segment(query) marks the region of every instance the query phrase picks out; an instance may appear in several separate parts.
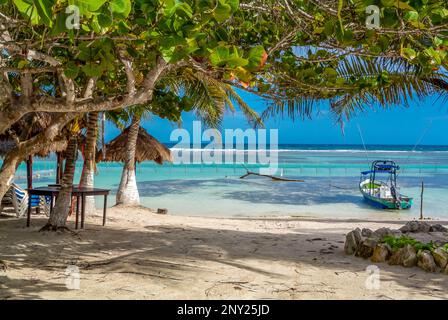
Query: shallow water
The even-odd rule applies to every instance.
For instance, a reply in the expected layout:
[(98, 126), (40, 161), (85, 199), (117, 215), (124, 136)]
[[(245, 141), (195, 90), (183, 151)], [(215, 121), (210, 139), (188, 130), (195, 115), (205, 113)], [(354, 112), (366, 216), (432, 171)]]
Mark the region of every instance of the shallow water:
[[(420, 147), (418, 152), (411, 152), (409, 147), (380, 147), (367, 153), (354, 147), (316, 146), (308, 147), (288, 146), (279, 151), (279, 171), (284, 177), (304, 179), (306, 182), (275, 182), (265, 178), (251, 177), (244, 179), (238, 178), (246, 172), (241, 164), (188, 165), (180, 164), (167, 164), (160, 166), (153, 163), (142, 163), (137, 166), (137, 177), (142, 205), (154, 208), (168, 208), (170, 214), (177, 215), (218, 216), (261, 216), (272, 215), (359, 218), (416, 217), (420, 216), (420, 203), (421, 181), (425, 182), (424, 207), (424, 216), (442, 219), (448, 217), (448, 210), (445, 205), (448, 201), (448, 147)], [(369, 170), (370, 162), (377, 159), (387, 159), (396, 161), (402, 168), (399, 177), (401, 193), (414, 197), (415, 203), (412, 209), (403, 211), (386, 211), (373, 208), (365, 203), (358, 189), (360, 171)], [(110, 188), (115, 192), (121, 176), (121, 164), (115, 163), (98, 164), (98, 173), (96, 177), (96, 186)], [(54, 183), (55, 161), (41, 160), (34, 163), (34, 171), (40, 173), (41, 177), (35, 181), (35, 186)], [(19, 167), (17, 182), (24, 184), (25, 166)], [(82, 163), (78, 162), (77, 180), (80, 174)], [(251, 170), (257, 170), (258, 165), (250, 165)], [(109, 205), (113, 204), (114, 200), (112, 195)]]

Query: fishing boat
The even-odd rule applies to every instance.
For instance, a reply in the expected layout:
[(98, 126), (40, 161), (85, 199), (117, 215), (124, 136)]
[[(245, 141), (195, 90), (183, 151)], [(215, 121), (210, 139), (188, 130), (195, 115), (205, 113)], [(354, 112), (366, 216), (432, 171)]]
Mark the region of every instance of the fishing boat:
[(397, 185), (397, 172), (401, 169), (394, 161), (384, 160), (377, 160), (372, 163), (371, 170), (362, 172), (361, 175), (361, 180), (359, 186), (361, 192), (368, 203), (376, 207), (384, 209), (410, 209), (413, 203), (413, 198), (400, 194)]

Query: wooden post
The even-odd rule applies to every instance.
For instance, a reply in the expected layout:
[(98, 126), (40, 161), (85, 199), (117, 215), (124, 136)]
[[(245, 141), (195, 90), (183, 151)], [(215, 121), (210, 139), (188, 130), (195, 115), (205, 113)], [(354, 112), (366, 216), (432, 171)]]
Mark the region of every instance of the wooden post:
[(62, 177), (63, 173), (63, 161), (61, 152), (57, 152), (57, 159), (56, 180), (56, 184), (60, 184), (61, 182)]
[(27, 187), (28, 189), (32, 189), (33, 181), (33, 167), (32, 169), (33, 161), (33, 157), (31, 156), (29, 156), (26, 161), (27, 179)]
[(420, 215), (420, 220), (423, 220), (424, 219), (423, 212), (424, 196), (424, 181), (422, 181), (421, 190), (421, 198)]

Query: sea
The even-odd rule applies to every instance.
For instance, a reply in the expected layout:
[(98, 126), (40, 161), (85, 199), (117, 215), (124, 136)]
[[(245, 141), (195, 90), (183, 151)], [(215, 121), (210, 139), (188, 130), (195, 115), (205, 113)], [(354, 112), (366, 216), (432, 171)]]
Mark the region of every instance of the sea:
[[(400, 218), (407, 219), (418, 218), (422, 212), (425, 218), (438, 219), (448, 219), (448, 146), (376, 145), (306, 145), (284, 144), (270, 150), (247, 147), (228, 150), (216, 150), (217, 160), (220, 154), (234, 154), (233, 161), (214, 161), (214, 163), (167, 163), (162, 166), (149, 161), (137, 165), (136, 174), (142, 205), (153, 209), (166, 208), (171, 215), (234, 217), (294, 216), (365, 219), (390, 218)], [(393, 160), (401, 167), (398, 177), (398, 183), (401, 193), (414, 198), (414, 206), (409, 210), (381, 210), (372, 207), (364, 201), (358, 187), (361, 172), (369, 169), (373, 160)], [(115, 194), (120, 180), (122, 169), (122, 163), (98, 163), (95, 181), (96, 187), (111, 189), (110, 206), (115, 204)], [(55, 182), (56, 163), (54, 159), (35, 159), (33, 166), (34, 176), (34, 186), (43, 186)], [(254, 155), (267, 155), (276, 160), (277, 170), (270, 172), (278, 176), (289, 179), (300, 179), (304, 182), (274, 181), (268, 177), (250, 176), (240, 179), (248, 170), (256, 172), (267, 166), (253, 161)], [(205, 153), (211, 151), (188, 146), (180, 148), (171, 146), (173, 153), (187, 155), (191, 158), (199, 159)], [(25, 166), (23, 163), (18, 169), (15, 181), (19, 184), (26, 186), (26, 175)], [(79, 181), (83, 161), (78, 160), (75, 180)], [(97, 206), (101, 205), (102, 201), (97, 201)], [(422, 203), (422, 184), (424, 188)]]

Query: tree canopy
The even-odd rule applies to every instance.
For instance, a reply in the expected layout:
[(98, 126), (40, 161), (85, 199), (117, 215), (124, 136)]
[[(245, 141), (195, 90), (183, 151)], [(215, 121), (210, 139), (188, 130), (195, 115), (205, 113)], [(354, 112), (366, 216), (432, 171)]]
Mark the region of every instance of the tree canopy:
[[(70, 99), (93, 78), (97, 79), (95, 87), (99, 92), (94, 95), (101, 98), (123, 96), (133, 87), (144, 88), (148, 83), (148, 76), (155, 65), (158, 57), (171, 66), (186, 66), (211, 74), (213, 77), (262, 94), (282, 95), (288, 80), (293, 86), (302, 83), (300, 90), (305, 91), (315, 86), (323, 88), (323, 98), (332, 96), (332, 90), (346, 86), (374, 87), (387, 78), (387, 74), (377, 79), (347, 79), (339, 76), (338, 66), (355, 56), (368, 60), (380, 57), (402, 59), (418, 69), (419, 74), (431, 73), (446, 65), (448, 11), (443, 0), (377, 0), (329, 0), (325, 1), (281, 0), (248, 1), (228, 0), (109, 0), (17, 0), (3, 1), (1, 7), (2, 38), (0, 44), (7, 54), (2, 60), (3, 70), (22, 74), (32, 74), (34, 95), (41, 100), (50, 94), (56, 99), (64, 95)], [(380, 29), (371, 29), (366, 26), (366, 7), (373, 4), (380, 8)], [(69, 111), (91, 111), (92, 106), (75, 97), (77, 107), (65, 108)], [(13, 90), (27, 96), (27, 91), (16, 77), (17, 83), (11, 78)], [(55, 107), (41, 102), (32, 107), (46, 112)], [(132, 60), (132, 77), (126, 66)], [(45, 89), (54, 85), (55, 92)], [(112, 104), (101, 108), (115, 108)], [(51, 99), (47, 102), (61, 103)]]
[[(0, 97), (0, 133), (5, 131), (25, 114), (38, 111), (68, 113), (111, 110), (150, 102), (159, 78), (181, 68), (256, 94), (272, 102), (265, 114), (273, 114), (287, 110), (292, 114), (296, 112), (307, 114), (316, 100), (329, 99), (335, 109), (347, 113), (367, 102), (404, 102), (413, 91), (424, 96), (437, 89), (429, 79), (445, 81), (447, 61), (447, 37), (448, 11), (443, 0), (221, 0), (0, 0), (1, 90), (6, 93)], [(372, 13), (366, 8), (373, 6), (378, 9), (379, 28), (373, 28), (365, 23)]]

